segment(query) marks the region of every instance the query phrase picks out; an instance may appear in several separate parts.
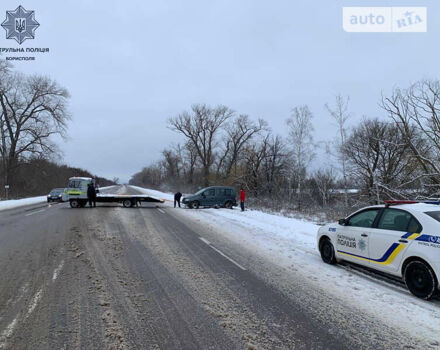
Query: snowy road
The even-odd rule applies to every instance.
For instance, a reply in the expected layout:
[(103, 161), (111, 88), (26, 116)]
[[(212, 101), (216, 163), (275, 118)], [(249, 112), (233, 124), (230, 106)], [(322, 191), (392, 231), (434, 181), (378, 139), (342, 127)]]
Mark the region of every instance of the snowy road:
[[(322, 264), (314, 249), (313, 224), (250, 211), (243, 214), (235, 210), (216, 209), (196, 210), (173, 209), (169, 204), (129, 209), (107, 205), (92, 209), (70, 209), (67, 204), (39, 205), (0, 211), (0, 349), (141, 349), (321, 349), (438, 348), (440, 316), (438, 303), (429, 303), (415, 299), (403, 289), (341, 268)], [(138, 189), (121, 187), (118, 192), (136, 193)], [(415, 330), (408, 328), (411, 322)]]

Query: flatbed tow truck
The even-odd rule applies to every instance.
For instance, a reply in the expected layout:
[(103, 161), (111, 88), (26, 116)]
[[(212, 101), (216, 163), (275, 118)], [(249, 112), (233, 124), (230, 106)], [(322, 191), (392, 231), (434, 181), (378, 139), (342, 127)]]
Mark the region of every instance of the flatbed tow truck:
[[(63, 201), (69, 201), (71, 208), (81, 208), (86, 206), (88, 200), (87, 193), (88, 185), (92, 183), (95, 185), (94, 179), (86, 177), (71, 177), (69, 180), (68, 187), (64, 189), (63, 197)], [(102, 194), (98, 191), (96, 199), (96, 203), (122, 203), (125, 208), (138, 206), (140, 202), (164, 203), (164, 200), (145, 195), (115, 194)]]

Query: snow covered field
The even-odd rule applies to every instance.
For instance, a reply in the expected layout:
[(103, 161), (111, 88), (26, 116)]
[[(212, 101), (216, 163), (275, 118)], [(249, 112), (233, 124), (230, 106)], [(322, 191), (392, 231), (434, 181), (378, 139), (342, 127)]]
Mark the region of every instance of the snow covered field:
[[(433, 346), (440, 346), (440, 304), (438, 300), (429, 302), (415, 298), (403, 287), (389, 283), (363, 273), (349, 270), (339, 265), (331, 266), (323, 263), (316, 247), (316, 234), (319, 227), (313, 223), (254, 210), (248, 210), (243, 213), (237, 208), (233, 210), (216, 209), (182, 210), (182, 214), (211, 227), (225, 238), (251, 251), (276, 265), (303, 275), (304, 279), (318, 288), (351, 305), (390, 325), (421, 339), (439, 339)], [(143, 193), (173, 201), (173, 195), (151, 190), (135, 187)], [(166, 204), (172, 206), (172, 202)]]

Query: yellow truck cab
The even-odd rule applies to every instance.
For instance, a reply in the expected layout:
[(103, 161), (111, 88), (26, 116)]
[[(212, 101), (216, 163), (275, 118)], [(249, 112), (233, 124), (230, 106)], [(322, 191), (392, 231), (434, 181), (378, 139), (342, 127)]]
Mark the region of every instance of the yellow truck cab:
[(65, 188), (63, 196), (63, 201), (70, 201), (71, 205), (73, 204), (74, 207), (81, 207), (85, 206), (87, 199), (87, 191), (88, 185), (92, 183), (95, 185), (94, 179), (86, 177), (70, 177), (67, 188)]

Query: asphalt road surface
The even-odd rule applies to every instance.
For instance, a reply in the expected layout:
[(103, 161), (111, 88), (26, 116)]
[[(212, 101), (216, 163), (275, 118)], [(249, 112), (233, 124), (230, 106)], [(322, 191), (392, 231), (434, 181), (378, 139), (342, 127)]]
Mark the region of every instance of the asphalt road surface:
[[(392, 329), (332, 299), (321, 291), (313, 290), (302, 281), (262, 261), (250, 252), (237, 249), (230, 243), (216, 239), (215, 233), (185, 218), (181, 209), (146, 204), (138, 208), (124, 208), (120, 205), (100, 205), (96, 208), (71, 209), (67, 203), (34, 205), (0, 212), (0, 349), (289, 349), (418, 348), (420, 344)], [(132, 188), (121, 187), (118, 193), (137, 193)]]

